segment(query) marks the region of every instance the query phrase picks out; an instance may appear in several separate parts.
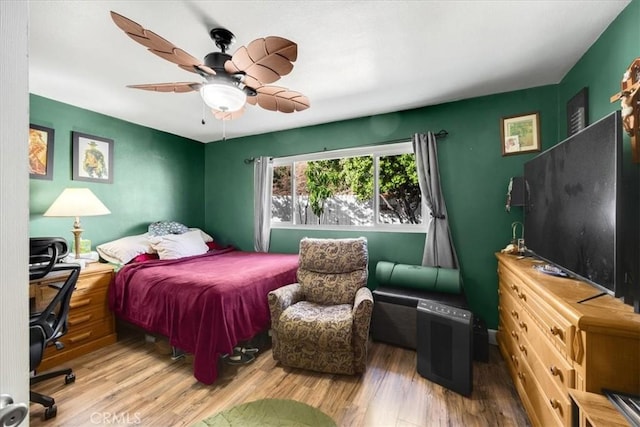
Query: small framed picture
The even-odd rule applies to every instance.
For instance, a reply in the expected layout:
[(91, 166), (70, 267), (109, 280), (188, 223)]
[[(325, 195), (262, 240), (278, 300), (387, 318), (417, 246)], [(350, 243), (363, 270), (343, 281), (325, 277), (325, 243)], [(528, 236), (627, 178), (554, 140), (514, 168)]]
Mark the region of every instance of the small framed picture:
[(72, 134), (72, 164), (73, 180), (106, 183), (113, 183), (113, 151), (114, 141), (110, 139), (94, 136), (74, 131)]
[(502, 155), (504, 156), (539, 151), (541, 147), (540, 142), (540, 121), (538, 112), (534, 112), (515, 116), (505, 117), (501, 119), (501, 135)]
[(30, 178), (48, 180), (53, 180), (53, 164), (54, 142), (54, 130), (46, 127), (30, 124), (29, 131), (29, 148), (28, 153)]

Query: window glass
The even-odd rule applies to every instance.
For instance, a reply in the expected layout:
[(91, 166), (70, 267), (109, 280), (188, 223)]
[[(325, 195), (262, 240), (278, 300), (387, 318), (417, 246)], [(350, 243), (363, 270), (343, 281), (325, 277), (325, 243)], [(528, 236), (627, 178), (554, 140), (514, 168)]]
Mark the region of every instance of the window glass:
[(379, 157), (379, 213), (378, 222), (388, 224), (420, 224), (422, 220), (422, 199), (418, 181), (414, 154), (403, 154), (399, 155)]
[(292, 222), (292, 193), (293, 185), (291, 173), (291, 165), (273, 166), (272, 196), (271, 211), (271, 218), (272, 222)]
[(415, 158), (409, 143), (341, 150), (336, 152), (315, 153), (287, 158), (274, 159), (271, 214), (273, 226), (283, 226), (319, 228), (360, 228), (417, 231), (424, 231), (422, 219), (423, 206), (415, 166)]

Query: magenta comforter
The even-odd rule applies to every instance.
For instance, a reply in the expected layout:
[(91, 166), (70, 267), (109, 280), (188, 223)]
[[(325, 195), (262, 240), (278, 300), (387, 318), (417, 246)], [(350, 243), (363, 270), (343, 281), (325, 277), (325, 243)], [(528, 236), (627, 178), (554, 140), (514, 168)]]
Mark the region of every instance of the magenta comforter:
[(270, 319), (267, 296), (270, 291), (296, 281), (298, 254), (282, 254), (243, 252), (228, 248), (209, 252), (205, 254), (176, 260), (157, 260), (127, 265), (118, 272), (109, 293), (109, 304), (112, 311), (120, 318), (141, 327), (150, 332), (161, 334), (168, 337), (170, 344), (194, 355), (194, 377), (203, 383), (210, 384), (217, 379), (217, 361), (220, 354), (230, 353), (236, 344), (269, 327)]

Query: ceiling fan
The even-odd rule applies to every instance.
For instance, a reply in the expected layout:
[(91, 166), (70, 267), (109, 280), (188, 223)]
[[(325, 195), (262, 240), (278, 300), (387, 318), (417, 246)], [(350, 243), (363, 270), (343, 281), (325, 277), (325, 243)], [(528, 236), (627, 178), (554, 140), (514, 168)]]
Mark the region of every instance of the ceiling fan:
[(128, 87), (152, 91), (181, 93), (195, 91), (199, 91), (205, 104), (210, 107), (215, 118), (222, 120), (231, 120), (240, 117), (244, 112), (246, 103), (259, 106), (267, 110), (288, 113), (305, 110), (310, 106), (308, 98), (300, 93), (282, 87), (269, 85), (290, 72), (297, 57), (297, 44), (284, 38), (271, 36), (254, 40), (245, 47), (241, 46), (232, 56), (226, 53), (234, 38), (233, 33), (223, 28), (215, 28), (210, 31), (210, 36), (222, 52), (212, 52), (205, 56), (204, 61), (199, 60), (153, 32), (144, 28), (137, 23), (111, 10), (111, 16), (116, 25), (135, 41), (147, 47), (149, 51), (187, 71), (195, 73), (205, 80), (201, 82), (182, 82), (128, 85)]

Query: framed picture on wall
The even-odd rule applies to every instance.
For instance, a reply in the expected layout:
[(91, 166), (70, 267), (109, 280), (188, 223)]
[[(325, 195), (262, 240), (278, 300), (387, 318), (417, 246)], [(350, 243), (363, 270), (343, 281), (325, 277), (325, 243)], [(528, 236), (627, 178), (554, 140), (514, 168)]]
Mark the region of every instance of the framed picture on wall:
[(46, 127), (30, 124), (29, 129), (29, 145), (28, 149), (29, 167), (30, 178), (49, 180), (53, 180), (53, 164), (54, 142), (54, 130)]
[(501, 147), (503, 156), (539, 151), (541, 147), (540, 142), (540, 120), (538, 112), (529, 113), (501, 118)]
[(72, 132), (72, 164), (73, 180), (106, 183), (113, 183), (113, 151), (114, 141), (110, 139), (90, 135), (78, 132)]

